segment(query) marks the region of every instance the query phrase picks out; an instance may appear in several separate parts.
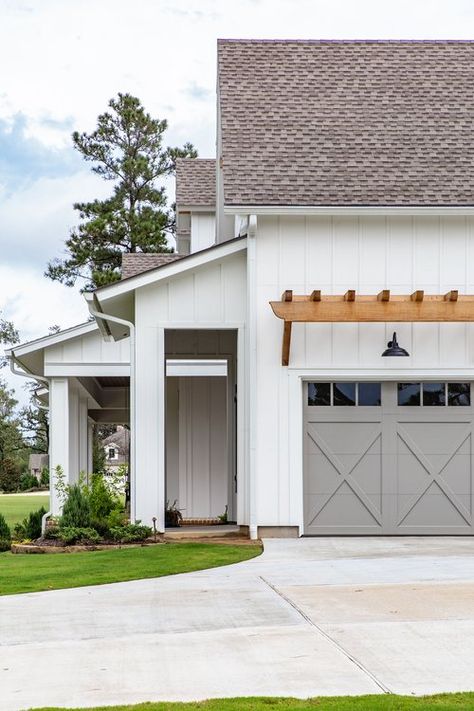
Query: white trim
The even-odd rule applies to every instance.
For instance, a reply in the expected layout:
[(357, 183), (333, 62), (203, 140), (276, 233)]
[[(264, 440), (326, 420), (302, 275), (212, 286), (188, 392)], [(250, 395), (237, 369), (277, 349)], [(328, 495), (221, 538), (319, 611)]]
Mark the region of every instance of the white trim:
[(271, 215), (470, 215), (474, 214), (474, 206), (389, 206), (318, 206), (264, 205), (254, 206), (238, 205), (234, 206), (224, 206), (224, 214), (238, 214)]
[(103, 377), (110, 376), (130, 376), (130, 364), (126, 363), (122, 364), (100, 363), (87, 364), (79, 363), (46, 363), (44, 367), (44, 372), (46, 377), (57, 376), (87, 376), (94, 377), (99, 376)]
[(95, 296), (100, 301), (109, 299), (139, 288), (161, 281), (197, 268), (201, 266), (245, 250), (247, 245), (246, 239), (236, 238), (213, 246), (207, 249), (192, 254), (167, 264), (104, 287), (93, 293), (85, 293), (86, 301), (91, 302)]
[(182, 204), (176, 205), (176, 209), (178, 214), (189, 213), (193, 212), (196, 213), (201, 213), (216, 214), (216, 208), (215, 204), (207, 206), (192, 204)]
[(207, 377), (211, 376), (226, 377), (228, 373), (228, 365), (227, 360), (223, 359), (166, 359), (166, 375), (169, 377)]
[(93, 331), (99, 331), (96, 321), (91, 321), (64, 330), (57, 333), (48, 335), (32, 341), (10, 348), (5, 351), (6, 354), (13, 354), (19, 357), (38, 350), (49, 347), (67, 340), (85, 335)]
[(208, 321), (204, 322), (196, 320), (192, 321), (156, 321), (156, 327), (177, 330), (235, 330), (245, 326), (244, 322), (238, 322)]
[(409, 382), (415, 380), (429, 380), (433, 381), (442, 380), (474, 380), (474, 367), (470, 368), (464, 367), (460, 368), (437, 368), (415, 369), (341, 369), (334, 368), (316, 369), (287, 369), (292, 376), (304, 380), (339, 381), (370, 381), (375, 380), (383, 382), (392, 381)]

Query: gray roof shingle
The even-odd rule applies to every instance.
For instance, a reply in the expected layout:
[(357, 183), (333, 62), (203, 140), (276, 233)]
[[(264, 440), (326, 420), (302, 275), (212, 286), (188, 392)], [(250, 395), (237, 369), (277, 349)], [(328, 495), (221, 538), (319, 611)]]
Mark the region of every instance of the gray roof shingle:
[(215, 209), (216, 197), (216, 163), (215, 159), (199, 159), (184, 158), (176, 160), (176, 199), (177, 207), (188, 206), (209, 207)]
[(167, 264), (181, 258), (182, 255), (174, 253), (124, 253), (122, 256), (122, 279), (126, 279), (135, 275)]
[(218, 78), (220, 98), (224, 199), (226, 205), (474, 205), (474, 43), (469, 41), (348, 41), (219, 40), (218, 45)]

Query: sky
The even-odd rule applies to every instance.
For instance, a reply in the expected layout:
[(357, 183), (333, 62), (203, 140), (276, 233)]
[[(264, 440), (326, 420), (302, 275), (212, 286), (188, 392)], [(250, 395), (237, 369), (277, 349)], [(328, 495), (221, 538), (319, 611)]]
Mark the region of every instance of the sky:
[[(94, 130), (98, 114), (106, 110), (107, 102), (120, 91), (137, 95), (153, 117), (168, 119), (167, 145), (179, 145), (189, 140), (196, 146), (201, 157), (215, 156), (215, 130), (216, 38), (391, 39), (472, 39), (474, 35), (474, 3), (470, 0), (399, 0), (390, 3), (379, 0), (0, 0), (0, 309), (4, 318), (13, 320), (24, 342), (46, 334), (50, 325), (70, 326), (88, 319), (84, 301), (78, 290), (49, 281), (43, 274), (48, 261), (63, 254), (64, 242), (77, 219), (72, 203), (107, 196), (112, 187), (93, 174), (72, 147), (71, 132)], [(8, 377), (21, 399), (21, 383)]]

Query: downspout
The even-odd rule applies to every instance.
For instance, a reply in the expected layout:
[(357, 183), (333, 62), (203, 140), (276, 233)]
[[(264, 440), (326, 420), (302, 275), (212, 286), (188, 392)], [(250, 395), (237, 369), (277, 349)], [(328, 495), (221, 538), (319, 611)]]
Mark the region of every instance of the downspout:
[(249, 534), (251, 539), (258, 539), (257, 504), (256, 459), (256, 432), (257, 410), (257, 319), (255, 306), (256, 302), (256, 242), (257, 220), (256, 215), (250, 215), (248, 223), (247, 260), (247, 319), (248, 341), (248, 387), (247, 391), (248, 405), (248, 472), (249, 494)]
[(85, 296), (90, 314), (97, 319), (103, 321), (108, 335), (112, 338), (107, 322), (117, 323), (124, 326), (128, 329), (130, 338), (130, 427), (131, 431), (130, 442), (130, 470), (129, 474), (130, 482), (130, 516), (133, 523), (135, 521), (136, 507), (136, 474), (135, 439), (136, 435), (135, 416), (136, 409), (135, 404), (135, 383), (136, 379), (135, 366), (135, 325), (130, 321), (111, 315), (104, 313), (100, 304), (95, 294), (85, 294)]
[[(14, 355), (13, 349), (8, 357), (11, 372), (16, 375), (47, 384), (49, 391), (49, 379), (43, 376), (29, 374), (14, 367), (16, 363), (20, 368), (21, 365)], [(44, 536), (48, 519), (52, 514), (51, 509), (42, 516), (41, 527), (41, 535)], [(39, 404), (36, 397), (35, 398), (38, 408), (45, 410), (49, 410), (49, 407)]]

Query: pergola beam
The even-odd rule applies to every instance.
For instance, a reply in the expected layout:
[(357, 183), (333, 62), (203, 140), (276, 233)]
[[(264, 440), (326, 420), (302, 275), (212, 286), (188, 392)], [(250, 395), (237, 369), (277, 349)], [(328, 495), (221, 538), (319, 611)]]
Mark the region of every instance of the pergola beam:
[(406, 322), (474, 322), (474, 295), (459, 295), (457, 290), (452, 290), (442, 295), (425, 295), (423, 290), (418, 290), (408, 295), (391, 295), (389, 290), (385, 289), (375, 295), (356, 295), (355, 290), (348, 290), (345, 294), (322, 296), (320, 290), (315, 290), (308, 296), (294, 295), (291, 290), (286, 290), (282, 296), (282, 300), (269, 302), (276, 316), (284, 321), (284, 327), (282, 353), (282, 364), (288, 366), (291, 342), (292, 323), (371, 322), (391, 323)]

